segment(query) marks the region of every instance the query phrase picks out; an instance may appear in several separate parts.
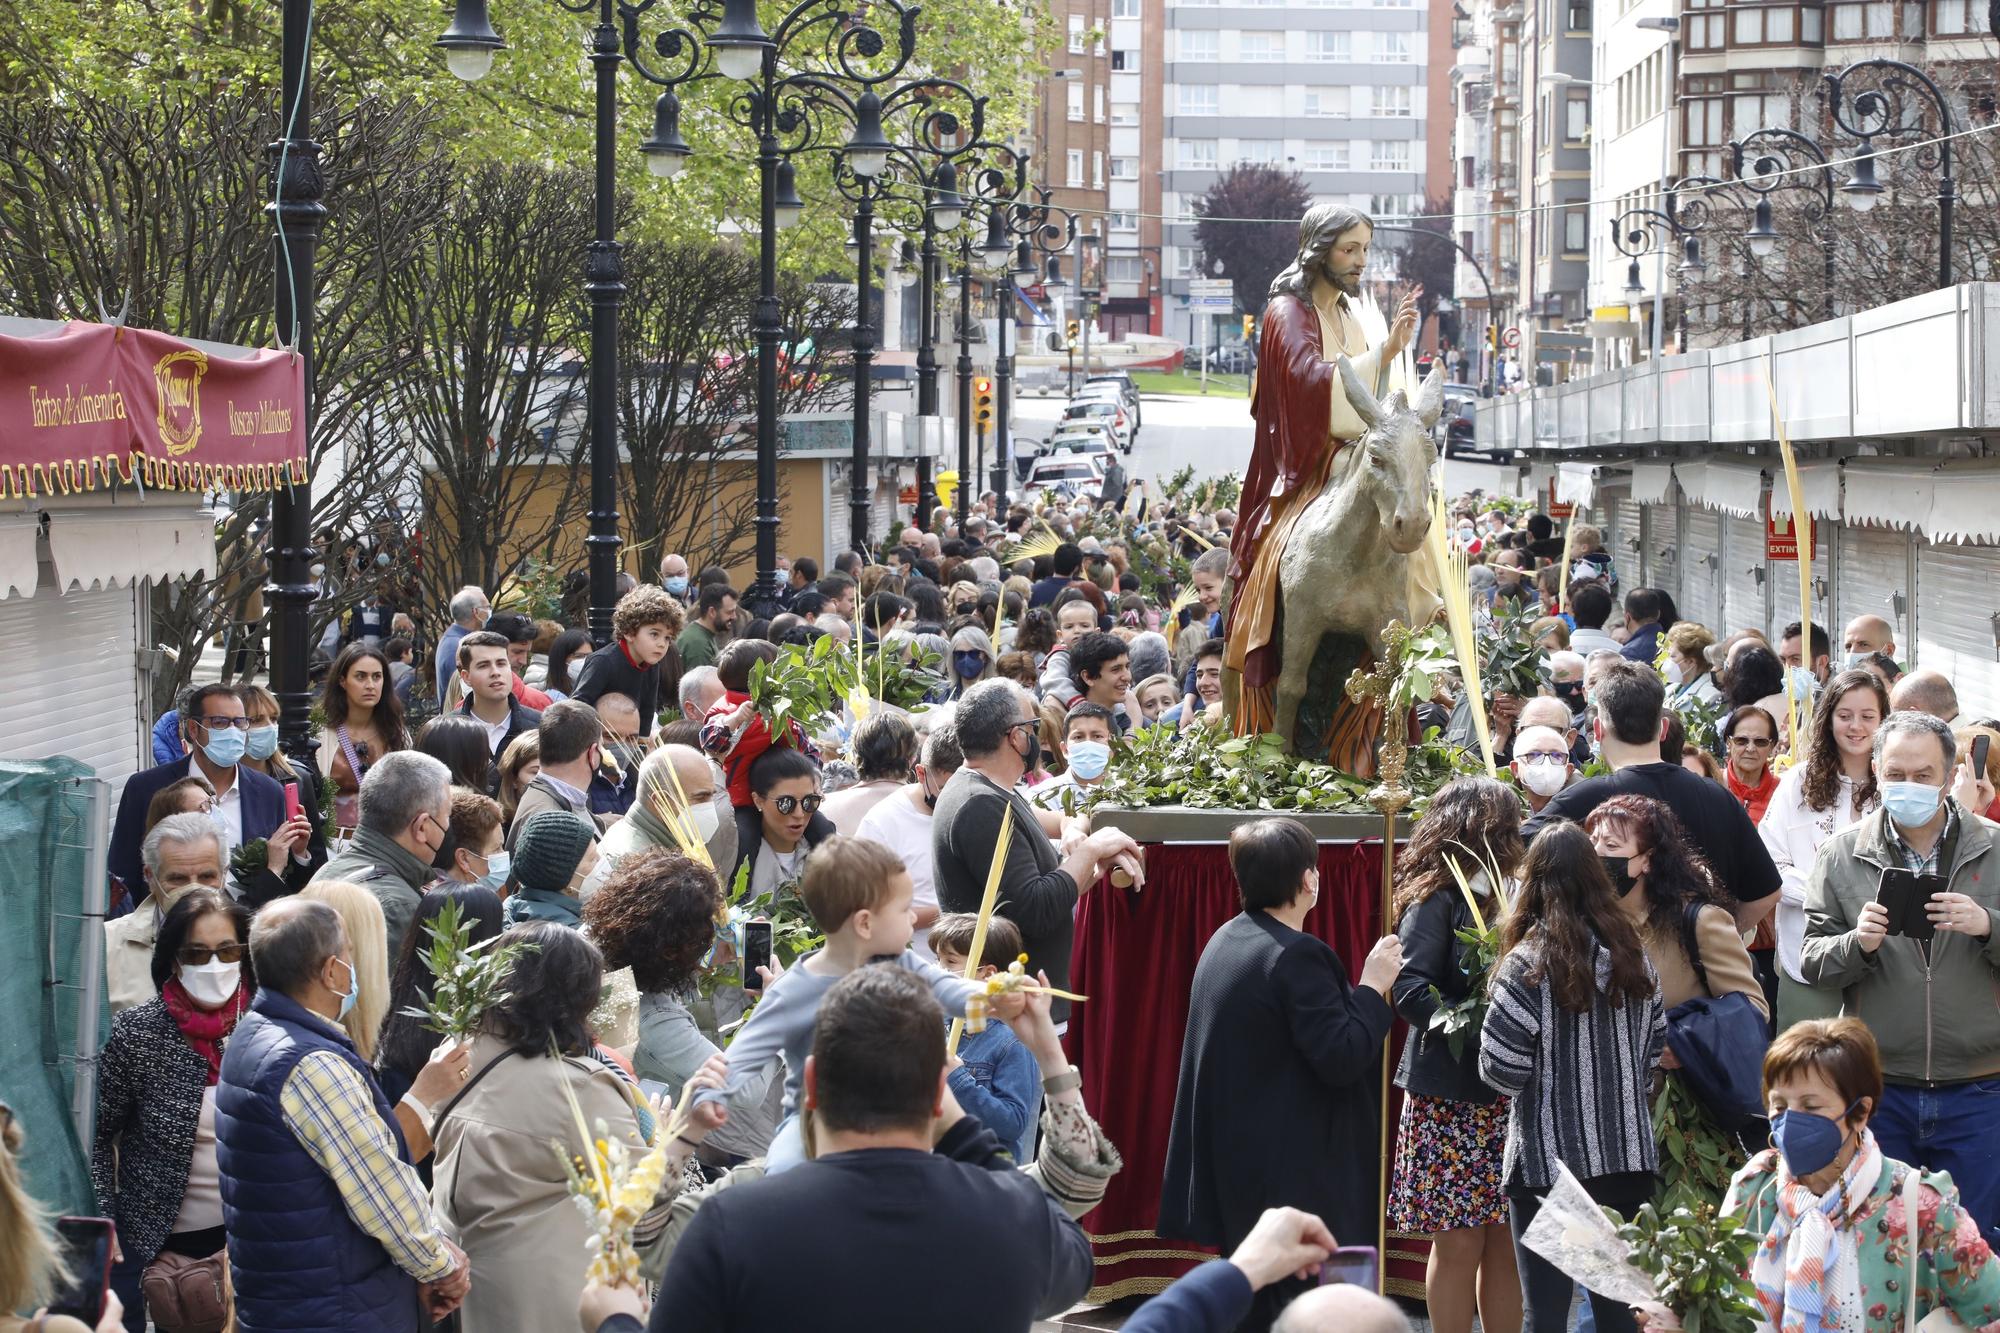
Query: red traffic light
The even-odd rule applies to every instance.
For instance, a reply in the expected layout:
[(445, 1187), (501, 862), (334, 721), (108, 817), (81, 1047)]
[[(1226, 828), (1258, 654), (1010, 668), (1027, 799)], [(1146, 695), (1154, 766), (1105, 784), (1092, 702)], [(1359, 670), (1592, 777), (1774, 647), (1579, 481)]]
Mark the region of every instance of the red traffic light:
[(975, 380), (974, 386), (976, 393), (983, 394), (989, 394), (992, 390), (992, 383), (990, 379), (985, 377), (980, 377)]

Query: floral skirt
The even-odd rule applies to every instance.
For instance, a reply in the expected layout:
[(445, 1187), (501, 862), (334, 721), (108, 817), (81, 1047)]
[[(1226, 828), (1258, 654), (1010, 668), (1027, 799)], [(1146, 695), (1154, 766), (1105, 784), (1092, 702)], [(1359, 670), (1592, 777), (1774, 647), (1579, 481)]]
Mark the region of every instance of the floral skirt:
[(1484, 1106), (1411, 1094), (1405, 1096), (1400, 1118), (1387, 1217), (1393, 1230), (1420, 1235), (1507, 1222), (1509, 1213), (1502, 1191), (1502, 1162), (1510, 1109), (1506, 1098)]

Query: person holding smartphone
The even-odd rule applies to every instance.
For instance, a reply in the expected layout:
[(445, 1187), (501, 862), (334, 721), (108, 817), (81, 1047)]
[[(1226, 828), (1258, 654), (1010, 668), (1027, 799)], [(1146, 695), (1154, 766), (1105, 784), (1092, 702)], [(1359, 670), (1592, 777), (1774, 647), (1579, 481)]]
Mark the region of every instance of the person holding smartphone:
[[(2000, 1072), (2000, 1013), (1992, 1000), (2000, 974), (2000, 860), (1992, 825), (1975, 813), (1992, 799), (1992, 787), (1970, 771), (1947, 724), (1927, 713), (1893, 712), (1875, 734), (1872, 763), (1882, 806), (1827, 842), (1807, 879), (1800, 970), (1806, 982), (1838, 993), (1845, 1012), (1867, 1023), (1882, 1051), (1884, 1088), (1871, 1128), (1886, 1156), (1933, 1172), (1948, 1171), (1990, 1245), (2000, 1238), (2000, 1161), (1990, 1147), (2000, 1133), (2000, 1098), (1992, 1090)], [(1880, 898), (1884, 873), (1893, 869), (1937, 877), (1945, 888), (1930, 895), (1923, 910), (1935, 934), (1929, 941), (1891, 932), (1891, 914)]]
[[(27, 1190), (20, 1165), (25, 1146), (25, 1127), (7, 1102), (0, 1101), (0, 1333), (93, 1333), (92, 1325), (64, 1313), (49, 1314), (48, 1302), (77, 1290), (103, 1291), (103, 1310), (94, 1327), (94, 1333), (119, 1333), (124, 1327), (123, 1305), (115, 1292), (106, 1289), (103, 1268), (94, 1273), (65, 1272), (64, 1246), (47, 1211)], [(27, 1318), (11, 1312), (33, 1308), (36, 1314)]]

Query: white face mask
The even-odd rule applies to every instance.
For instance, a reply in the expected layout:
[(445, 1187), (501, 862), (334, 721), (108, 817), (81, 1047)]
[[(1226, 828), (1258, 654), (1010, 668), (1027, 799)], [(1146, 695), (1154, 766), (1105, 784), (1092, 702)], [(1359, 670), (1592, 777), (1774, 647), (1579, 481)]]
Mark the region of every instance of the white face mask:
[(1519, 766), (1519, 778), (1530, 791), (1544, 797), (1551, 797), (1561, 790), (1567, 778), (1567, 763), (1533, 763), (1521, 762)]
[(196, 1003), (204, 1008), (215, 1009), (223, 1007), (237, 991), (241, 984), (242, 968), (241, 963), (228, 963), (217, 960), (198, 966), (180, 965), (179, 978), (182, 986)]
[(1682, 685), (1684, 678), (1684, 672), (1680, 663), (1670, 658), (1664, 668), (1664, 678), (1667, 683), (1674, 686)]
[(698, 837), (705, 843), (714, 836), (719, 826), (720, 816), (713, 800), (697, 805), (689, 811), (690, 821)]

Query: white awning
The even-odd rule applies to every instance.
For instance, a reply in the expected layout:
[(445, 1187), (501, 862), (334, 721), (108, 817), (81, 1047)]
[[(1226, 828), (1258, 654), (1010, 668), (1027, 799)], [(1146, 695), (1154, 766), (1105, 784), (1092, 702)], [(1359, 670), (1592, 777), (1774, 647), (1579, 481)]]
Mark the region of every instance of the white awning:
[(1736, 458), (1709, 458), (1677, 462), (1672, 469), (1684, 494), (1691, 500), (1705, 507), (1727, 511), (1748, 517), (1761, 514), (1763, 475), (1762, 464), (1755, 460)]
[(161, 581), (217, 572), (213, 514), (184, 503), (156, 508), (130, 504), (75, 510), (50, 511), (49, 544), (59, 592), (123, 585), (145, 578)]
[(1842, 516), (1848, 520), (1867, 522), (1893, 528), (1912, 529), (1925, 527), (1933, 506), (1937, 463), (1924, 460), (1857, 458), (1846, 462)]
[(1669, 496), (1673, 473), (1673, 464), (1664, 462), (1636, 462), (1632, 465), (1631, 500), (1641, 504), (1652, 504), (1664, 502)]
[(0, 599), (13, 596), (32, 597), (38, 585), (37, 542), (40, 516), (37, 511), (0, 516)]
[[(1797, 468), (1805, 504), (1810, 514), (1816, 518), (1835, 519), (1841, 517), (1841, 466), (1838, 460), (1827, 459), (1798, 462)], [(1790, 515), (1792, 510), (1791, 498), (1781, 459), (1771, 462), (1771, 512), (1775, 515)]]
[(1592, 505), (1599, 470), (1594, 464), (1560, 463), (1556, 481), (1556, 499), (1560, 502), (1571, 503), (1587, 508)]
[(2000, 466), (1983, 460), (1946, 462), (1934, 471), (1932, 500), (1922, 529), (1932, 542), (2000, 542)]

